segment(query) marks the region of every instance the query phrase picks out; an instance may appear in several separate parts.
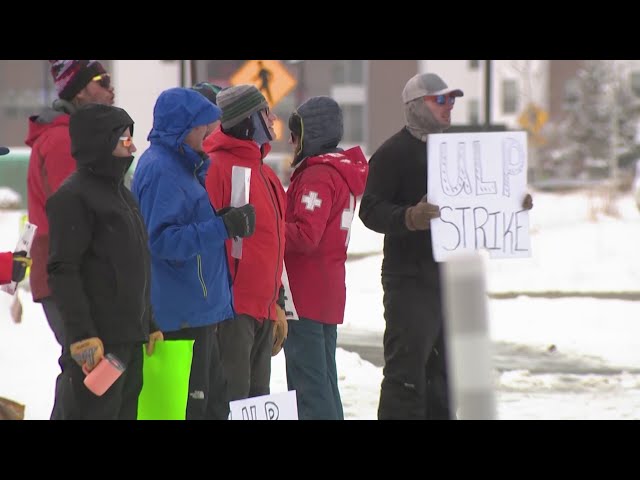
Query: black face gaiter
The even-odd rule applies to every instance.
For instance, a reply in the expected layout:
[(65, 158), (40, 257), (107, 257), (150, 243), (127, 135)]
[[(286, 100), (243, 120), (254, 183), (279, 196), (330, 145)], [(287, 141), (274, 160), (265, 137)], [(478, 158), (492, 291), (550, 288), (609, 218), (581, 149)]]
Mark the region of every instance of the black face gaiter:
[(90, 165), (85, 167), (86, 168), (96, 175), (110, 178), (120, 182), (124, 177), (134, 160), (134, 156), (121, 157), (111, 154), (109, 155), (104, 155), (97, 158), (97, 160)]

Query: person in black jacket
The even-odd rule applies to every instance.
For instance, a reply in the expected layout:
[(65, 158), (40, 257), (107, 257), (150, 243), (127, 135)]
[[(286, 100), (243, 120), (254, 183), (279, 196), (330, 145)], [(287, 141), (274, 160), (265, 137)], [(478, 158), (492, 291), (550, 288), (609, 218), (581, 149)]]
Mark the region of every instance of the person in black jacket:
[[(427, 171), (427, 156), (426, 141), (429, 134), (441, 133), (450, 126), (452, 109), (457, 98), (463, 96), (462, 90), (449, 88), (439, 76), (431, 73), (417, 74), (408, 81), (402, 93), (406, 122), (405, 127), (386, 141), (371, 157), (369, 174), (359, 213), (360, 218), (369, 229), (385, 234), (382, 275), (384, 314), (386, 325), (383, 342), (385, 363), (378, 414), (379, 419), (450, 419), (445, 346), (443, 335), (443, 317), (439, 265), (434, 261), (431, 242), (430, 221), (440, 216), (439, 207), (426, 201)], [(524, 204), (525, 208), (532, 208), (531, 196), (527, 195)]]
[[(46, 210), (50, 228), (50, 245), (47, 269), (50, 287), (62, 317), (65, 335), (63, 349), (61, 415), (63, 419), (136, 419), (139, 394), (142, 388), (143, 344), (147, 342), (147, 354), (152, 355), (155, 341), (162, 340), (162, 334), (155, 325), (150, 300), (150, 258), (147, 233), (135, 199), (124, 185), (124, 177), (132, 162), (135, 147), (132, 141), (133, 121), (124, 110), (112, 106), (89, 104), (78, 109), (70, 118), (71, 152), (77, 163), (77, 169), (47, 201)], [(110, 352), (126, 365), (125, 371), (103, 396), (96, 396), (85, 387), (83, 367), (88, 373)]]

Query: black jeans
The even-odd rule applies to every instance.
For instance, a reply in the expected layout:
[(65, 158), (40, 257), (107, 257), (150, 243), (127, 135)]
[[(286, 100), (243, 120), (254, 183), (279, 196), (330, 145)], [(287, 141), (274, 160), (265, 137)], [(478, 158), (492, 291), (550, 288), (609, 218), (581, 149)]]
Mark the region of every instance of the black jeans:
[[(52, 297), (45, 297), (41, 302), (47, 321), (57, 341), (61, 348), (61, 353), (58, 361), (61, 371), (63, 367), (63, 355), (65, 355), (64, 344), (64, 327), (59, 310)], [(61, 412), (63, 408), (61, 404), (62, 400), (62, 371), (57, 377), (56, 382), (53, 408), (51, 414), (51, 420), (58, 420), (62, 419)]]
[(189, 381), (189, 391), (186, 410), (186, 420), (227, 420), (229, 415), (229, 402), (226, 378), (222, 366), (217, 335), (218, 324), (199, 327), (187, 328), (171, 332), (163, 332), (165, 341), (178, 340), (194, 340), (192, 360)]
[(273, 321), (268, 319), (261, 322), (248, 315), (237, 315), (234, 319), (226, 320), (219, 324), (218, 336), (222, 360), (228, 383), (229, 400), (233, 401), (270, 394), (271, 356), (273, 344)]
[(388, 276), (383, 278), (385, 319), (386, 325), (384, 336), (384, 354), (385, 362), (378, 414), (378, 419), (449, 419), (449, 403), (442, 307), (439, 283), (430, 284), (420, 279)]

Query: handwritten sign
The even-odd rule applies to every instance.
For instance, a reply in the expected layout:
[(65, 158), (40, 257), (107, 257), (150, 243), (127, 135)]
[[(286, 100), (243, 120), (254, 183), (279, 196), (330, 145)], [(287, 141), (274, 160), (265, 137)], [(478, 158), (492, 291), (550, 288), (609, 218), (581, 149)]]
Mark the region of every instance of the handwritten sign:
[[(230, 203), (230, 207), (241, 207), (249, 203), (250, 189), (251, 169), (247, 167), (243, 167), (235, 165), (232, 168), (232, 185)], [(231, 257), (238, 259), (242, 259), (242, 238), (235, 237), (232, 241)]]
[[(25, 251), (29, 257), (32, 243), (38, 226), (25, 221), (22, 233), (16, 245), (15, 252), (21, 251)], [(17, 283), (12, 281), (8, 284), (1, 286), (0, 290), (10, 294), (10, 295), (14, 295), (18, 287)]]
[(482, 133), (438, 134), (428, 136), (428, 201), (440, 207), (441, 217), (431, 221), (434, 260), (442, 262), (459, 252), (486, 249), (492, 258), (530, 257), (529, 220), (528, 212), (521, 207), (527, 191), (527, 138), (525, 132), (490, 132)]
[(298, 420), (298, 416), (296, 394), (295, 390), (287, 392), (256, 397), (240, 400), (230, 402), (230, 411), (229, 420)]

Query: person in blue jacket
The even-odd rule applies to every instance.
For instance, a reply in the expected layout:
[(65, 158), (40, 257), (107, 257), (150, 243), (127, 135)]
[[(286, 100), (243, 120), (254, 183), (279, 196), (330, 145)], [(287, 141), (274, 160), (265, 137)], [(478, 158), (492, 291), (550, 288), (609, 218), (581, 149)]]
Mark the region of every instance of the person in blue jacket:
[(153, 127), (148, 138), (150, 145), (140, 158), (132, 182), (132, 192), (137, 199), (148, 231), (152, 260), (151, 297), (157, 323), (167, 340), (194, 339), (186, 414), (186, 419), (227, 419), (229, 412), (228, 398), (217, 338), (217, 327), (220, 322), (234, 318), (231, 283), (225, 247), (225, 239), (252, 236), (255, 226), (255, 212), (252, 204), (216, 212), (210, 203), (204, 184), (205, 176), (210, 162), (202, 147), (204, 136), (221, 117), (221, 110), (198, 92), (185, 88), (171, 88), (161, 93), (154, 107)]

